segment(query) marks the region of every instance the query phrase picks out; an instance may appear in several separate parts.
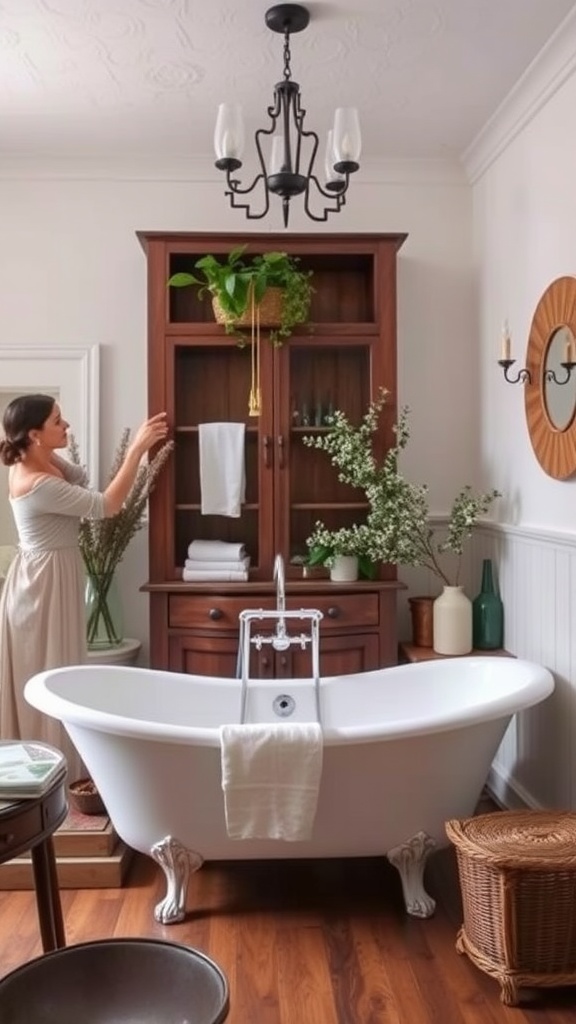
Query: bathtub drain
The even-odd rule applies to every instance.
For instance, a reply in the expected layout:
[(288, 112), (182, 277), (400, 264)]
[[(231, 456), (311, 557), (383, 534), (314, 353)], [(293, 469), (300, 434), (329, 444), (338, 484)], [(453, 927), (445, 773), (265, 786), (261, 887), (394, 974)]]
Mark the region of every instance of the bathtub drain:
[(280, 717), (288, 717), (293, 714), (296, 706), (294, 698), (288, 694), (280, 694), (273, 700), (273, 709), (276, 715)]

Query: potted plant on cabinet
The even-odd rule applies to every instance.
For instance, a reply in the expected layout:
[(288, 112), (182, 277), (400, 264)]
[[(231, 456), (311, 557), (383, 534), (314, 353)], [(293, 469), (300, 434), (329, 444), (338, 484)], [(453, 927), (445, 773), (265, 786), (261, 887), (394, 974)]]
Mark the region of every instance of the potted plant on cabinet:
[(226, 333), (245, 339), (238, 329), (256, 324), (262, 327), (270, 327), (270, 341), (278, 346), (292, 333), (295, 325), (307, 323), (313, 289), (311, 283), (312, 271), (299, 268), (299, 258), (279, 251), (256, 254), (249, 259), (244, 255), (247, 244), (233, 248), (226, 256), (218, 258), (210, 254), (201, 257), (193, 266), (201, 276), (188, 272), (176, 272), (169, 277), (168, 285), (172, 287), (197, 286), (200, 298), (206, 291), (211, 294), (216, 320), (224, 324)]
[[(386, 401), (387, 392), (382, 388), (378, 397), (371, 403), (359, 427), (352, 425), (340, 409), (331, 417), (330, 430), (321, 435), (303, 437), (304, 445), (326, 451), (337, 470), (340, 481), (363, 490), (367, 500), (367, 509), (364, 523), (352, 528), (358, 540), (358, 552), (363, 558), (364, 575), (370, 576), (369, 567), (382, 562), (425, 567), (442, 581), (444, 589), (440, 598), (462, 596), (469, 607), (466, 612), (471, 638), (472, 620), (471, 604), (459, 584), (461, 562), (464, 546), (479, 518), (487, 514), (493, 502), (501, 494), (496, 490), (477, 493), (468, 485), (464, 486), (453, 501), (445, 538), (441, 541), (430, 524), (427, 485), (417, 485), (405, 479), (399, 468), (399, 458), (409, 439), (408, 408), (403, 410), (394, 429), (396, 443), (389, 448), (380, 465), (374, 454), (372, 440), (377, 429), (379, 415)], [(327, 529), (319, 520), (307, 542), (310, 552), (309, 564), (330, 563), (336, 552), (336, 544), (340, 531)], [(452, 552), (455, 562), (452, 577), (441, 556)], [(439, 653), (467, 653), (448, 650)]]

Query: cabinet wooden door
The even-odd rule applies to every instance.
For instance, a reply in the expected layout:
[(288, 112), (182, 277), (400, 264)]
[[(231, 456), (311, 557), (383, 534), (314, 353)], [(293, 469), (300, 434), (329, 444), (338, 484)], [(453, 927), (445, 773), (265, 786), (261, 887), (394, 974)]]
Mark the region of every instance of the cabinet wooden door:
[[(236, 639), (188, 635), (170, 636), (169, 645), (169, 668), (174, 671), (197, 675), (233, 678), (238, 674), (238, 645)], [(369, 633), (349, 636), (323, 637), (320, 649), (320, 677), (361, 672), (379, 668), (379, 646), (377, 636)], [(263, 651), (251, 653), (250, 679), (290, 679), (310, 677), (312, 673), (310, 649), (303, 651), (298, 647), (285, 652), (274, 652), (268, 647)]]
[(236, 677), (238, 646), (236, 640), (218, 637), (197, 636), (193, 634), (170, 635), (169, 642), (169, 663), (168, 668), (172, 671), (196, 675), (232, 678)]
[[(370, 633), (332, 637), (323, 636), (320, 649), (320, 678), (336, 675), (349, 674), (372, 670), (379, 667), (379, 645), (377, 636)], [(303, 678), (311, 675), (311, 666), (310, 653), (293, 647), (290, 658), (278, 665), (277, 678)]]

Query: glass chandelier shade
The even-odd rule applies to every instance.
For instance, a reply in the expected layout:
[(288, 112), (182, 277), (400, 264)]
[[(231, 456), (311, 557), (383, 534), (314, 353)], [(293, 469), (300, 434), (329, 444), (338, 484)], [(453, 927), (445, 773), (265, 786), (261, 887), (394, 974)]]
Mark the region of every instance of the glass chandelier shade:
[[(274, 88), (274, 101), (267, 109), (271, 126), (255, 131), (255, 143), (259, 169), (251, 184), (244, 188), (235, 174), (242, 166), (244, 135), (242, 112), (238, 104), (223, 103), (219, 105), (214, 135), (216, 167), (226, 173), (226, 193), (232, 207), (243, 209), (248, 219), (261, 219), (269, 212), (271, 194), (281, 197), (284, 227), (288, 226), (290, 202), (293, 197), (304, 195), (304, 212), (314, 221), (326, 221), (330, 213), (339, 212), (344, 205), (351, 174), (358, 170), (361, 147), (361, 137), (358, 113), (355, 108), (341, 107), (336, 110), (332, 129), (328, 132), (324, 163), (326, 181), (322, 185), (313, 170), (319, 143), (318, 135), (304, 126), (305, 112), (301, 104), (300, 85), (291, 78), (289, 39), (292, 33), (303, 30), (309, 24), (309, 11), (299, 4), (280, 4), (267, 10), (265, 18), (268, 28), (284, 34), (284, 62), (283, 79)], [(253, 192), (260, 197), (258, 210), (242, 198)], [(331, 201), (322, 209), (313, 209), (319, 198)]]

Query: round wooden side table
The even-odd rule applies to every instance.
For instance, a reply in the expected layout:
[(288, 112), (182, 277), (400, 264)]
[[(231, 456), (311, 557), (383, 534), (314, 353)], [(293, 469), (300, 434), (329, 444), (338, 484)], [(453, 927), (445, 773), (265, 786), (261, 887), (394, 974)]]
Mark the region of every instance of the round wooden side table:
[(65, 786), (67, 771), (65, 763), (61, 772), (40, 797), (11, 802), (0, 809), (0, 864), (30, 850), (31, 854), (37, 907), (43, 951), (48, 952), (66, 946), (53, 841), (52, 835), (65, 819), (68, 809)]

